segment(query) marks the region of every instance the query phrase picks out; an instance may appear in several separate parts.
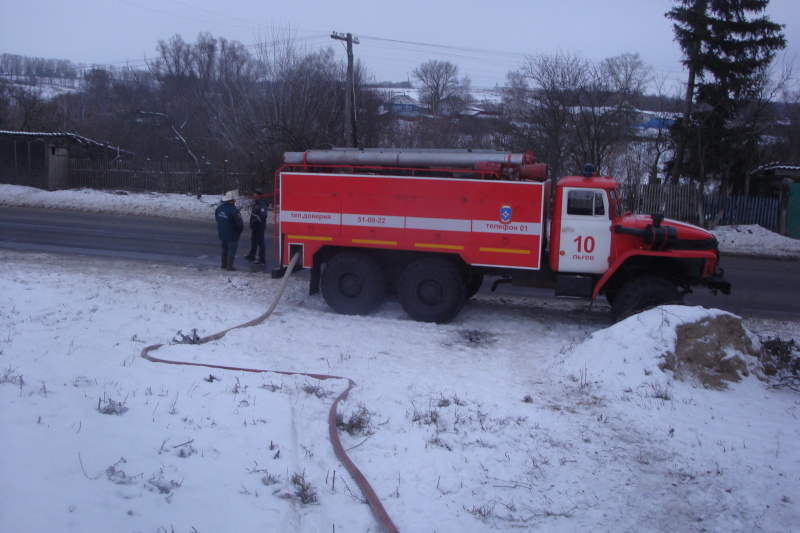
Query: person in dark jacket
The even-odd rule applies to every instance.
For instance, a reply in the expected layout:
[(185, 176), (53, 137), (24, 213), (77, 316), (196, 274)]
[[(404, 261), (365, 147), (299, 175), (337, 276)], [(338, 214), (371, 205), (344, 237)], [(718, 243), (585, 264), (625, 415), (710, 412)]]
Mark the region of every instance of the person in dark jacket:
[(215, 216), (217, 224), (219, 238), (222, 246), (221, 267), (230, 271), (234, 271), (233, 263), (240, 236), (243, 230), (243, 221), (239, 210), (235, 205), (235, 201), (238, 196), (238, 191), (229, 191), (223, 196), (221, 204), (215, 209)]
[(244, 258), (253, 261), (258, 265), (265, 265), (265, 233), (268, 210), (268, 205), (262, 189), (254, 189), (254, 195), (255, 201), (252, 207), (250, 216), (249, 225), (251, 232), (251, 247), (249, 252)]

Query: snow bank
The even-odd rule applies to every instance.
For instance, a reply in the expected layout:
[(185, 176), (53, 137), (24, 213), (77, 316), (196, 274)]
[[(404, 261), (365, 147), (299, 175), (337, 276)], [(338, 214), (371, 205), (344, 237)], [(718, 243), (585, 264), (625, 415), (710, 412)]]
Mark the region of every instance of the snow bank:
[(89, 189), (50, 191), (29, 187), (0, 184), (0, 206), (74, 210), (92, 212), (164, 217), (197, 220), (213, 220), (213, 213), (220, 200), (218, 196), (204, 196), (198, 200), (195, 195), (181, 194), (137, 193), (122, 191), (100, 191)]
[(783, 236), (770, 231), (758, 225), (735, 225), (733, 226), (721, 226), (712, 232), (719, 241), (721, 252), (763, 257), (800, 258), (800, 240)]

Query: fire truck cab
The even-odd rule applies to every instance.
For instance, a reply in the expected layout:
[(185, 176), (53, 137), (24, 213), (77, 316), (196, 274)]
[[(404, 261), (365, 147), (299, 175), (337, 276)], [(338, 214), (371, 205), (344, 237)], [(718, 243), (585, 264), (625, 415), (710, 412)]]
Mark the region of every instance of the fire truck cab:
[(558, 297), (593, 299), (605, 295), (617, 320), (658, 304), (682, 303), (683, 295), (700, 285), (729, 295), (730, 287), (719, 267), (718, 241), (703, 229), (654, 215), (634, 215), (624, 211), (617, 182), (588, 168), (583, 175), (563, 177), (557, 182), (552, 200), (546, 165), (537, 162), (533, 153), (455, 150), (392, 150), (336, 149), (285, 153), (283, 167), (276, 173), (275, 250), (284, 270), (293, 255), (300, 253), (302, 267), (311, 269), (310, 294), (320, 292), (332, 310), (346, 314), (368, 314), (379, 306), (387, 293), (396, 293), (405, 311), (415, 320), (440, 323), (451, 321), (480, 287), (485, 276), (496, 276), (493, 289), (501, 282), (521, 286), (552, 287)]

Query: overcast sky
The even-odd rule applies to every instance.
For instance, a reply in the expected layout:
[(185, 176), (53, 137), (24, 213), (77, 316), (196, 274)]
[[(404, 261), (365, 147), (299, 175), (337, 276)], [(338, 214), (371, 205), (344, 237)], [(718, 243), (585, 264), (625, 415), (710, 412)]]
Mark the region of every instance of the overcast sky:
[[(469, 75), (475, 88), (503, 85), (507, 71), (518, 68), (525, 55), (549, 54), (559, 50), (579, 53), (588, 59), (599, 60), (628, 52), (636, 53), (659, 74), (673, 80), (684, 80), (680, 49), (673, 39), (671, 24), (663, 15), (673, 6), (669, 0), (463, 0), (459, 2), (430, 0), (406, 0), (402, 2), (382, 2), (378, 0), (290, 0), (283, 1), (255, 0), (0, 0), (0, 52), (67, 60), (86, 64), (143, 65), (143, 58), (154, 58), (157, 41), (179, 34), (190, 43), (203, 31), (250, 46), (273, 35), (275, 29), (292, 31), (300, 45), (315, 49), (331, 46), (344, 59), (344, 43), (330, 39), (331, 32), (351, 33), (360, 39), (353, 52), (379, 80), (401, 81), (411, 78), (413, 69), (429, 59), (447, 60), (459, 66), (461, 75)], [(789, 62), (800, 72), (800, 0), (771, 0), (767, 12), (773, 21), (784, 24), (789, 47), (779, 60)]]

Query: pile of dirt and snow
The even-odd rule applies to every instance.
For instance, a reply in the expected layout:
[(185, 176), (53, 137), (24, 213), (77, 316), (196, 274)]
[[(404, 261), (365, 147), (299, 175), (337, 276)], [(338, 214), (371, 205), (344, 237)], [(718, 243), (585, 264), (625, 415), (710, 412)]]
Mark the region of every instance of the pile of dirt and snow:
[[(641, 313), (594, 334), (585, 342), (570, 353), (568, 366), (573, 375), (582, 372), (596, 376), (608, 376), (605, 381), (616, 383), (624, 390), (652, 387), (653, 382), (658, 382), (658, 388), (672, 388), (675, 380), (718, 390), (726, 389), (726, 383), (735, 383), (752, 374), (764, 378), (761, 349), (758, 338), (745, 328), (741, 318), (721, 310), (679, 306), (664, 306)], [(638, 341), (633, 343), (624, 342), (633, 331)], [(608, 354), (601, 359), (595, 356), (601, 351)]]
[(764, 376), (764, 370), (760, 362), (760, 349), (758, 341), (745, 329), (740, 318), (729, 314), (718, 314), (680, 325), (675, 329), (677, 338), (674, 352), (668, 353), (660, 369), (671, 371), (679, 380), (698, 380), (705, 388), (724, 389), (727, 382), (738, 382), (743, 378), (751, 375), (751, 368), (760, 376)]

